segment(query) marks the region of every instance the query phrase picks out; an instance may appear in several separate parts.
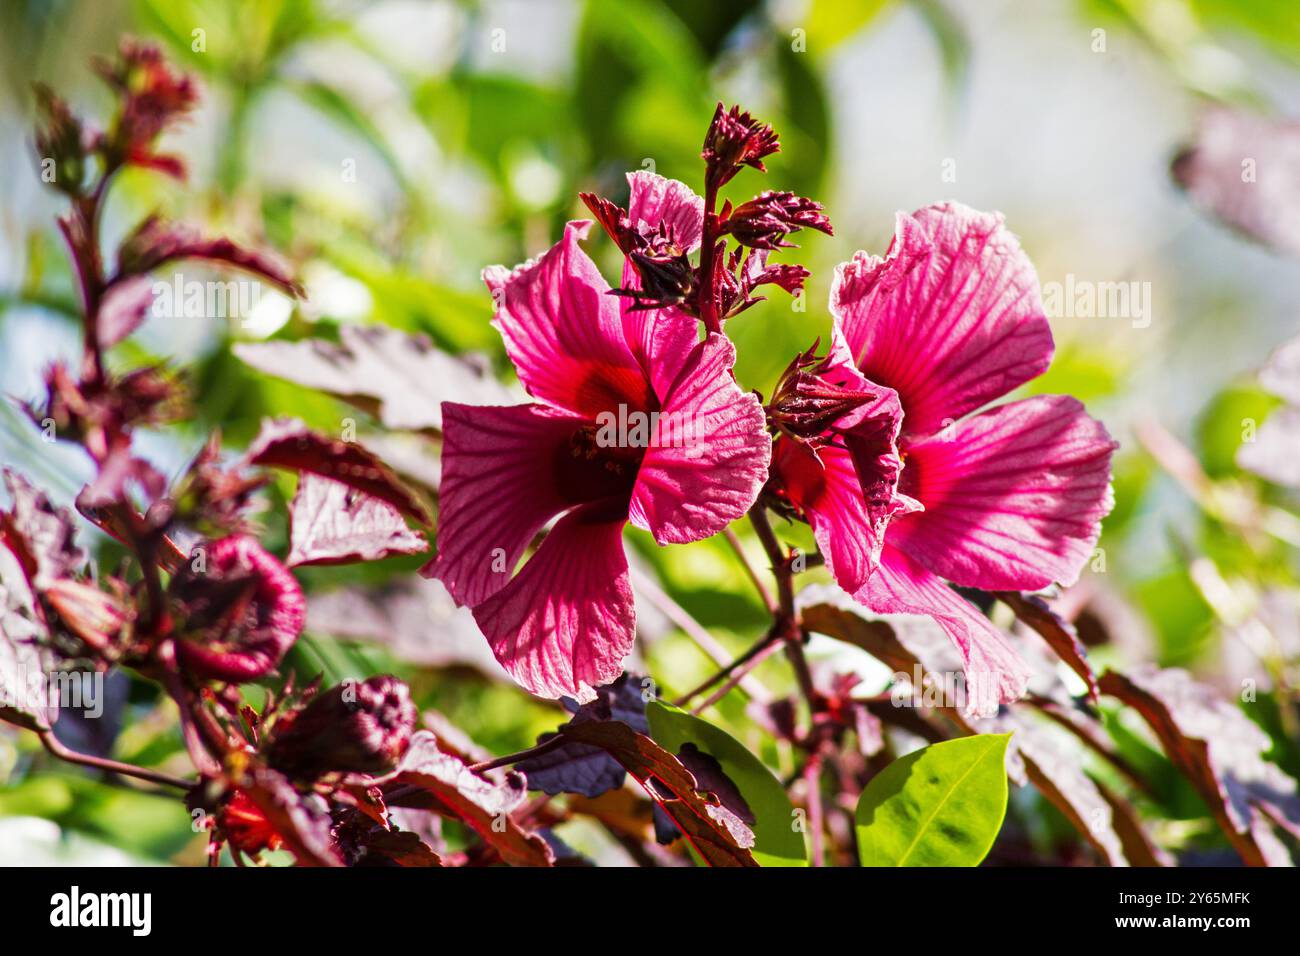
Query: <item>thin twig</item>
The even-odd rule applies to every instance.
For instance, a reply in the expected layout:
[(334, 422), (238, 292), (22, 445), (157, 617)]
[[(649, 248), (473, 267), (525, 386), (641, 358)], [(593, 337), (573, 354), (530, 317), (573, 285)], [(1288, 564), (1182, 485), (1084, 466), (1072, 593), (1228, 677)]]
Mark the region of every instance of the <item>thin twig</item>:
[(754, 586), (764, 606), (773, 614), (778, 610), (778, 606), (770, 591), (750, 562), (744, 551), (742, 542), (729, 525), (723, 532), (725, 538), (738, 558), (746, 575)]
[(812, 714), (818, 710), (818, 698), (802, 646), (804, 635), (794, 596), (793, 570), (783, 547), (778, 540), (763, 506), (759, 504), (749, 512), (750, 519), (769, 558), (778, 588), (778, 609), (775, 619), (775, 628), (782, 632), (786, 642), (787, 650), (801, 692)]
[(471, 765), (467, 768), (476, 773), (481, 773), (502, 767), (512, 765), (526, 759), (539, 756), (556, 749), (568, 741), (563, 734), (558, 734), (543, 743), (525, 750)]
[(164, 773), (109, 759), (81, 753), (68, 748), (54, 736), (53, 731), (48, 730), (37, 734), (46, 750), (59, 759), (71, 763), (92, 767), (123, 776), (136, 778), (157, 784), (188, 790), (194, 786), (194, 782)]
[[(719, 682), (731, 677), (736, 670), (742, 668), (747, 672), (750, 668), (743, 667), (770, 646), (779, 642), (781, 635), (772, 628), (767, 633), (743, 653), (717, 671), (691, 690), (677, 698), (674, 702), (676, 706), (681, 706)], [(744, 677), (743, 672), (738, 678), (737, 683)]]
[(766, 647), (742, 664), (738, 672), (730, 677), (704, 701), (692, 708), (692, 713), (697, 714), (701, 713), (717, 702), (734, 688), (743, 680), (745, 675), (782, 647), (780, 641), (768, 639)]
[[(733, 663), (731, 652), (648, 576), (634, 568), (631, 570), (634, 586), (676, 626), (695, 642), (702, 652), (721, 668), (730, 668)], [(752, 699), (765, 702), (772, 698), (766, 687), (747, 676), (741, 687)]]

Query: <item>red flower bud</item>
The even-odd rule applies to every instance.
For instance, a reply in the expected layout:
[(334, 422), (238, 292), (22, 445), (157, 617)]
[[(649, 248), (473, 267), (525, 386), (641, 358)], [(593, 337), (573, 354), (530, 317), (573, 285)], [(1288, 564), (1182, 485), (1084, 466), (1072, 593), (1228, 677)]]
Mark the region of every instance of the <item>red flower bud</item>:
[(236, 683), (257, 679), (275, 668), (301, 632), (305, 619), (305, 599), (294, 576), (251, 537), (237, 535), (210, 542), (203, 554), (190, 563), (172, 580), (171, 593), (182, 617), (176, 646), (179, 659), (197, 677)]
[(769, 125), (754, 120), (748, 112), (742, 112), (738, 106), (733, 106), (729, 113), (719, 101), (705, 139), (701, 155), (708, 165), (707, 175), (709, 182), (715, 186), (725, 185), (745, 164), (761, 172), (767, 171), (761, 159), (779, 150), (778, 136)]
[(829, 380), (830, 357), (818, 358), (815, 354), (817, 342), (810, 349), (794, 358), (781, 377), (768, 410), (769, 421), (780, 431), (799, 440), (819, 440), (841, 418), (875, 399), (876, 394), (848, 383), (837, 384)]
[(793, 245), (785, 241), (786, 236), (803, 228), (811, 228), (829, 235), (833, 234), (831, 223), (824, 213), (821, 204), (790, 192), (767, 191), (735, 208), (722, 223), (723, 230), (733, 235), (738, 242), (748, 247), (760, 249), (774, 249)]
[(46, 86), (38, 83), (34, 87), (40, 123), (36, 132), (36, 144), (39, 160), (52, 160), (54, 168), (53, 187), (73, 196), (81, 194), (86, 171), (87, 135), (78, 119), (73, 115), (66, 102), (55, 94)]
[(330, 771), (380, 774), (392, 769), (409, 743), (417, 715), (406, 684), (394, 677), (381, 674), (360, 683), (349, 681), (319, 693), (301, 710), (284, 718), (277, 724), (265, 752), (272, 767), (298, 779), (314, 779)]

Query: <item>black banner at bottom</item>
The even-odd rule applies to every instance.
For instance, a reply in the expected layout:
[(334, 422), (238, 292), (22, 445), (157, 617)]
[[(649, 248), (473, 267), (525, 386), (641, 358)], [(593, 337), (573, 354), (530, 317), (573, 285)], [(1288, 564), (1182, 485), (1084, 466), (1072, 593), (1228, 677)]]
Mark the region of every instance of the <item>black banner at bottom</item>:
[(773, 930), (916, 942), (937, 933), (985, 934), (1005, 942), (1043, 931), (1042, 940), (1084, 941), (1120, 936), (1185, 940), (1191, 933), (1225, 946), (1247, 934), (1285, 931), (1295, 919), (1296, 871), (1225, 869), (1118, 870), (1088, 869), (868, 870), (519, 870), (497, 869), (342, 871), (230, 868), (215, 870), (139, 869), (0, 869), (6, 938), (77, 935), (79, 944), (102, 940), (116, 945), (187, 942), (256, 946), (266, 943), (334, 943), (411, 937), (451, 945), (465, 930), (534, 944), (550, 938), (567, 946), (596, 945), (612, 931), (646, 931), (646, 941), (671, 937), (675, 921), (694, 937), (704, 925), (738, 942), (754, 934), (759, 943)]

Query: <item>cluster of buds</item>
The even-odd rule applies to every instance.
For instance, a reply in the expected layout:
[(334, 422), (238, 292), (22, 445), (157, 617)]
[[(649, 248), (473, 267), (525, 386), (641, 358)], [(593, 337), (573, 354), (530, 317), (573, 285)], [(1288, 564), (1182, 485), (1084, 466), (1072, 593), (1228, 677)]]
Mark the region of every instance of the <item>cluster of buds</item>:
[(827, 441), (837, 423), (853, 412), (874, 400), (875, 394), (856, 385), (832, 382), (833, 365), (829, 354), (819, 358), (816, 353), (821, 340), (817, 340), (810, 348), (793, 359), (779, 380), (767, 410), (768, 421), (773, 429), (796, 440), (815, 445)]
[(743, 246), (767, 250), (796, 246), (785, 241), (788, 235), (803, 228), (809, 228), (831, 235), (831, 225), (820, 204), (790, 192), (766, 191), (732, 210), (729, 202), (725, 204), (719, 216), (720, 233), (730, 235)]
[[(615, 289), (613, 293), (635, 299), (634, 309), (677, 308), (717, 331), (725, 321), (764, 300), (753, 291), (764, 284), (775, 285), (792, 295), (799, 295), (809, 273), (802, 265), (768, 264), (769, 252), (794, 246), (787, 237), (805, 227), (831, 235), (833, 230), (819, 203), (786, 191), (767, 191), (735, 207), (727, 200), (717, 209), (718, 191), (745, 166), (766, 173), (762, 159), (780, 150), (776, 133), (735, 106), (729, 111), (719, 102), (700, 153), (706, 165), (702, 222), (698, 222), (701, 252), (698, 266), (690, 261), (691, 249), (670, 223), (661, 222), (652, 230), (633, 220), (628, 211), (609, 200), (590, 193), (580, 194), (588, 209), (621, 250), (637, 280), (635, 287)], [(727, 236), (737, 244), (729, 251)]]
[(688, 249), (672, 228), (664, 221), (653, 232), (642, 232), (632, 221), (627, 211), (608, 200), (585, 191), (579, 195), (595, 218), (626, 257), (640, 281), (637, 289), (616, 289), (614, 293), (636, 299), (635, 309), (647, 309), (681, 305), (689, 301), (696, 281), (696, 271), (689, 258)]
[(108, 165), (130, 164), (148, 167), (178, 178), (184, 177), (185, 167), (178, 157), (155, 153), (153, 143), (161, 133), (187, 114), (198, 102), (198, 89), (192, 77), (172, 70), (155, 46), (128, 38), (120, 46), (116, 60), (100, 60), (95, 63), (96, 70), (120, 98), (122, 108), (102, 142)]
[(219, 432), (214, 432), (196, 456), (176, 490), (174, 498), (174, 519), (205, 535), (218, 534), (246, 533), (253, 530), (248, 516), (256, 505), (254, 495), (270, 480), (263, 474), (250, 474), (238, 467), (225, 467), (220, 463), (221, 439)]
[(746, 165), (762, 173), (767, 172), (762, 159), (779, 151), (778, 136), (770, 125), (759, 122), (735, 105), (728, 112), (722, 103), (718, 103), (704, 142), (701, 155), (706, 163), (706, 186), (714, 191), (727, 183)]

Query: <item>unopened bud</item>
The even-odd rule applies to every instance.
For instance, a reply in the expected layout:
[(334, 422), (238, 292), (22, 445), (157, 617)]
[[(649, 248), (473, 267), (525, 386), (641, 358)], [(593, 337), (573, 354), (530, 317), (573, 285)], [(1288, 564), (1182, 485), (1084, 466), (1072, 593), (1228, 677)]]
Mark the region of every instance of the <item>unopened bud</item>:
[(391, 770), (409, 743), (416, 719), (416, 711), (406, 684), (394, 677), (381, 674), (359, 683), (344, 683), (321, 692), (297, 713), (281, 719), (265, 752), (272, 767), (296, 778), (314, 779), (330, 771), (378, 774)]

